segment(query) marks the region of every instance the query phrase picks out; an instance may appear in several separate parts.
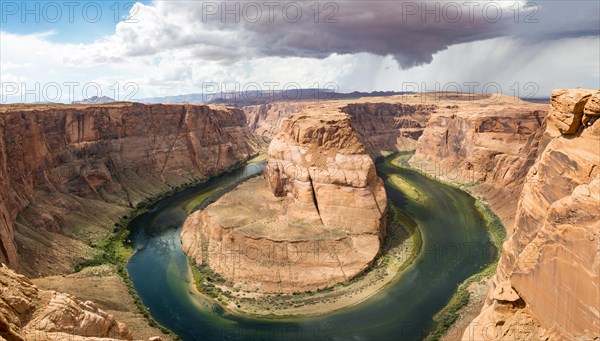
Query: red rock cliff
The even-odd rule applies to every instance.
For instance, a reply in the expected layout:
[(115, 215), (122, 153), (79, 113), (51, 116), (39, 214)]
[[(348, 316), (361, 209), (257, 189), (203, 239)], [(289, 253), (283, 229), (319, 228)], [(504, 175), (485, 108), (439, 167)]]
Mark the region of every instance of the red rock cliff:
[(334, 100), (314, 102), (306, 101), (294, 103), (290, 102), (281, 102), (255, 106), (250, 106), (243, 109), (247, 117), (248, 125), (256, 134), (272, 138), (279, 132), (284, 119), (294, 114), (308, 110), (315, 110), (336, 112), (341, 111), (350, 115), (352, 125), (363, 141), (367, 150), (373, 157), (380, 156), (383, 151), (414, 150), (416, 145), (416, 141), (421, 135), (432, 113), (436, 110), (437, 106), (432, 104), (414, 103), (415, 99), (410, 99), (413, 103), (399, 103), (407, 98), (401, 96), (389, 97), (380, 97), (346, 100)]
[(480, 314), (465, 331), (462, 340), (519, 340), (523, 339), (578, 340), (594, 340), (600, 337), (600, 166), (600, 124), (594, 123), (600, 115), (600, 92), (587, 89), (557, 90), (552, 93), (550, 110), (542, 139), (542, 148), (533, 166), (528, 172), (518, 204), (513, 233), (503, 245), (502, 256), (485, 304)]
[(345, 106), (341, 110), (351, 116), (351, 120), (354, 127), (360, 136), (370, 154), (374, 157), (381, 156), (383, 152), (407, 150), (415, 150), (418, 138), (422, 135), (432, 114), (436, 111), (437, 105), (427, 104), (385, 103), (358, 103)]
[(525, 176), (535, 160), (548, 106), (524, 102), (515, 98), (502, 96), (476, 101), (465, 101), (447, 106), (432, 116), (418, 142), (415, 155), (411, 161), (412, 165), (434, 176), (454, 182), (477, 184), (475, 192), (484, 196), (490, 203), (495, 212), (502, 218), (506, 226), (512, 226), (516, 203), (515, 197), (520, 193)]
[(245, 115), (237, 109), (190, 105), (146, 105), (130, 103), (118, 103), (92, 106), (53, 105), (46, 106), (17, 105), (0, 107), (0, 259), (13, 267), (20, 266), (20, 271), (32, 276), (64, 273), (86, 257), (90, 250), (84, 241), (103, 235), (119, 217), (127, 212), (127, 207), (176, 186), (220, 172), (248, 158), (254, 151), (251, 135), (245, 125)]

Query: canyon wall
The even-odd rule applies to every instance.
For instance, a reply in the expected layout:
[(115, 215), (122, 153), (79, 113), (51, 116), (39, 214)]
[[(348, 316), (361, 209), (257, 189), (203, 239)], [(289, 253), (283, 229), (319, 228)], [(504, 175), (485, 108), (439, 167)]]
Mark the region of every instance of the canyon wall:
[(377, 177), (374, 164), (346, 114), (306, 110), (301, 114), (292, 115), (281, 123), (281, 130), (270, 143), (264, 178), (251, 180), (241, 185), (202, 211), (196, 212), (186, 219), (182, 233), (183, 250), (198, 264), (206, 264), (244, 291), (283, 292), (297, 292), (330, 286), (353, 278), (367, 269), (379, 252), (385, 234), (386, 196), (382, 181)]
[(552, 93), (551, 105), (537, 158), (527, 174), (522, 192), (519, 198), (514, 227), (514, 231), (503, 245), (502, 256), (485, 304), (480, 314), (464, 332), (463, 340), (597, 340), (600, 336), (600, 209), (600, 124), (594, 123), (600, 115), (600, 92), (587, 89), (557, 90)]
[(237, 109), (190, 105), (146, 105), (131, 103), (117, 103), (98, 105), (16, 105), (0, 107), (0, 259), (31, 277), (69, 272), (74, 265), (93, 256), (93, 250), (88, 244), (112, 230), (112, 224), (142, 200), (169, 190), (174, 187), (218, 173), (246, 159), (255, 152), (255, 141), (246, 126), (244, 113)]
[(258, 135), (272, 138), (279, 132), (281, 123), (285, 119), (295, 113), (298, 113), (307, 108), (309, 108), (319, 104), (312, 102), (276, 102), (262, 105), (247, 106), (242, 108), (247, 118), (247, 124), (250, 129)]
[[(343, 112), (349, 114), (355, 131), (360, 135), (369, 154), (376, 158), (386, 151), (415, 150), (416, 141), (423, 132), (431, 114), (435, 112), (437, 106), (433, 104), (423, 104), (405, 96), (394, 96), (396, 97), (367, 98), (348, 100), (340, 100), (313, 102), (280, 102), (262, 105), (244, 107), (248, 125), (256, 134), (270, 138), (274, 137), (280, 130), (283, 121), (293, 114), (307, 111), (336, 112)], [(407, 97), (411, 103), (400, 103)]]
[(370, 154), (375, 158), (382, 155), (383, 152), (387, 152), (409, 150), (415, 150), (418, 138), (422, 135), (432, 114), (436, 112), (437, 106), (430, 104), (381, 103), (352, 103), (341, 108), (341, 111), (350, 115), (353, 126), (360, 136)]
[(512, 225), (516, 208), (516, 198), (520, 192), (527, 172), (534, 162), (537, 154), (548, 106), (525, 102), (512, 97), (497, 96), (492, 99), (457, 103), (453, 105), (447, 105), (431, 118), (417, 144), (416, 152), (411, 161), (412, 165), (436, 177), (452, 182), (475, 185), (472, 192), (484, 196), (509, 229)]
[(70, 295), (56, 292), (39, 290), (26, 276), (20, 275), (0, 264), (0, 324), (0, 340), (14, 341), (33, 340), (97, 340), (103, 338), (102, 340), (133, 340), (132, 334), (124, 323), (116, 321), (113, 317), (97, 307), (94, 303), (89, 301), (83, 302)]
[(244, 108), (249, 126), (256, 134), (272, 137), (281, 129), (282, 122), (293, 113), (309, 111), (334, 112), (343, 112), (350, 115), (352, 126), (358, 134), (370, 155), (375, 158), (388, 152), (410, 150), (416, 150), (412, 165), (433, 176), (454, 182), (478, 185), (471, 190), (487, 199), (509, 229), (513, 223), (517, 197), (521, 190), (526, 173), (536, 158), (548, 105), (523, 102), (516, 98), (504, 96), (477, 96), (466, 94), (450, 94), (433, 93), (423, 94), (313, 102), (308, 101), (295, 103), (282, 102)]

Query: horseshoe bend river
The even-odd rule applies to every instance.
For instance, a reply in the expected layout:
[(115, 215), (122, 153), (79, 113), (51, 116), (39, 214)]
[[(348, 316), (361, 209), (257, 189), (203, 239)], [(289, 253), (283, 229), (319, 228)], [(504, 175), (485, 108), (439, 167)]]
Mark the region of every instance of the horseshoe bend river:
[[(264, 164), (252, 163), (240, 169), (220, 176), (171, 196), (159, 202), (148, 211), (131, 222), (131, 238), (135, 253), (130, 259), (126, 268), (137, 292), (154, 319), (185, 340), (421, 340), (427, 335), (433, 316), (448, 303), (460, 283), (496, 260), (497, 250), (492, 242), (484, 219), (476, 206), (475, 199), (462, 190), (433, 180), (415, 171), (396, 166), (394, 155), (377, 161), (378, 174), (384, 180), (389, 201), (414, 219), (419, 226), (423, 243), (419, 254), (410, 266), (405, 269), (383, 290), (360, 304), (320, 316), (277, 319), (231, 314), (213, 301), (190, 293), (189, 261), (182, 251), (179, 234), (187, 213), (183, 207), (200, 194), (209, 193), (242, 180), (248, 176), (262, 172)], [(411, 186), (411, 195), (403, 193), (391, 180), (398, 177)]]

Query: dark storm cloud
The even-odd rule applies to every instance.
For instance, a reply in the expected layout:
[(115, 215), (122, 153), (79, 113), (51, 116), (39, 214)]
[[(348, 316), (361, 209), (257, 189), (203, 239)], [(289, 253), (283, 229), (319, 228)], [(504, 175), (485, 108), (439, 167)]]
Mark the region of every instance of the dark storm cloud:
[[(359, 1), (346, 1), (342, 2), (318, 3), (320, 12), (317, 14), (314, 2), (295, 3), (291, 5), (285, 3), (271, 10), (263, 7), (261, 19), (256, 22), (249, 21), (255, 17), (250, 15), (246, 17), (244, 10), (245, 3), (241, 3), (239, 23), (235, 22), (237, 18), (232, 14), (223, 15), (225, 9), (231, 10), (235, 7), (220, 4), (215, 8), (205, 4), (195, 9), (194, 13), (207, 25), (220, 29), (237, 31), (243, 28), (244, 45), (254, 47), (257, 55), (278, 56), (298, 56), (324, 58), (334, 53), (349, 54), (365, 52), (380, 55), (392, 55), (403, 68), (430, 62), (434, 54), (454, 44), (486, 39), (504, 35), (509, 31), (505, 21), (492, 16), (486, 17), (482, 6), (466, 7), (457, 2)], [(494, 10), (501, 14), (503, 10), (498, 6), (488, 6), (488, 12), (493, 14)]]
[[(142, 17), (139, 25), (121, 26), (116, 29), (127, 55), (136, 56), (177, 48), (192, 48), (194, 56), (204, 59), (232, 63), (238, 60), (267, 56), (291, 56), (324, 58), (332, 54), (351, 54), (364, 52), (383, 56), (392, 55), (403, 68), (431, 62), (434, 54), (456, 44), (478, 41), (503, 36), (512, 36), (522, 39), (541, 40), (598, 35), (599, 5), (597, 1), (540, 1), (526, 5), (517, 1), (488, 2), (456, 1), (351, 1), (313, 2), (273, 1), (211, 2), (160, 1), (145, 9), (154, 12), (152, 16)], [(153, 26), (143, 20), (156, 20)]]

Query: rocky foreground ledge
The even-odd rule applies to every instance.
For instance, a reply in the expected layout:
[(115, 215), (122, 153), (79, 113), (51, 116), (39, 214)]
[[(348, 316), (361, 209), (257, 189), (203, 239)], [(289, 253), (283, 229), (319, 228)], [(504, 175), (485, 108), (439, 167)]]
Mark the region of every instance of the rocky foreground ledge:
[(133, 340), (132, 334), (125, 324), (115, 320), (114, 316), (107, 314), (91, 301), (81, 301), (70, 295), (53, 291), (40, 290), (27, 278), (14, 272), (0, 263), (0, 340), (14, 341), (29, 340), (97, 340), (103, 338), (102, 340)]
[(374, 164), (351, 125), (349, 116), (340, 112), (328, 113), (306, 113), (293, 115), (282, 124), (282, 129), (271, 142), (264, 178), (254, 179), (241, 185), (204, 210), (194, 213), (186, 220), (181, 234), (184, 252), (198, 264), (206, 265), (243, 291), (270, 292), (296, 292), (328, 287), (351, 279), (366, 270), (378, 254), (385, 234), (386, 196), (382, 180), (377, 177)]

